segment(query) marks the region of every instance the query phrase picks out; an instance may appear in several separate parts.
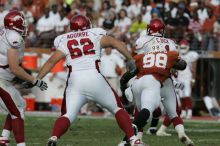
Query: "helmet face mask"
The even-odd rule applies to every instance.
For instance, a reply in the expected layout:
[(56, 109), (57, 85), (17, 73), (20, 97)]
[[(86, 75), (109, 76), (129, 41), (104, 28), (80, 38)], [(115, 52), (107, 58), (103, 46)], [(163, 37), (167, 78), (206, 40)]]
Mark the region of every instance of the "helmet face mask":
[(70, 21), (70, 29), (74, 31), (82, 31), (88, 29), (92, 28), (91, 27), (91, 22), (89, 18), (83, 15), (77, 15), (73, 17), (72, 17)]
[(165, 24), (161, 21), (163, 20), (158, 19), (154, 19), (152, 20), (151, 20), (150, 24), (148, 26), (147, 30), (147, 34), (150, 35), (154, 36), (163, 37), (164, 36), (165, 28)]
[(186, 54), (189, 50), (189, 42), (186, 40), (184, 39), (180, 41), (179, 46), (179, 52), (182, 54)]
[(17, 32), (23, 36), (26, 36), (28, 31), (28, 26), (24, 17), (23, 14), (18, 11), (10, 11), (4, 18), (4, 24), (5, 28), (16, 31)]

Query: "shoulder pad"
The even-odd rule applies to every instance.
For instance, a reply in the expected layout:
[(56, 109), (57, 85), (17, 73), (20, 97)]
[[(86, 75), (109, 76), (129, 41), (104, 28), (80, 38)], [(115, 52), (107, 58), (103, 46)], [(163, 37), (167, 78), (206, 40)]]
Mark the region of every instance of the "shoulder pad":
[(143, 48), (144, 45), (151, 41), (154, 37), (155, 36), (150, 36), (144, 35), (146, 36), (142, 36), (137, 39), (136, 44), (136, 48), (139, 49)]
[(5, 35), (8, 43), (10, 46), (17, 48), (21, 47), (24, 43), (24, 39), (23, 38), (20, 34), (15, 31), (11, 30), (7, 30)]
[(93, 29), (89, 29), (89, 33), (90, 32), (97, 35), (106, 35), (107, 33), (107, 31), (101, 28), (91, 28)]

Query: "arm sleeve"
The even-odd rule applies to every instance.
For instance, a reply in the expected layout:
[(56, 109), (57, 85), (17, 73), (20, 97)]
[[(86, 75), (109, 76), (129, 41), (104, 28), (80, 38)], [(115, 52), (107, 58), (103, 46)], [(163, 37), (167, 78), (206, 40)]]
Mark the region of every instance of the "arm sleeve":
[(56, 49), (61, 51), (62, 52), (66, 55), (68, 54), (68, 51), (66, 50), (67, 46), (66, 48), (62, 42), (63, 41), (63, 37), (59, 36), (55, 38), (54, 42), (54, 46)]
[(138, 72), (138, 70), (133, 71), (135, 72), (131, 72), (127, 71), (128, 72), (124, 73), (120, 80), (120, 87), (123, 94), (126, 88), (127, 88), (127, 84), (131, 78), (133, 78)]
[(24, 44), (24, 40), (20, 34), (14, 31), (8, 30), (6, 34), (6, 38), (9, 45), (13, 48), (17, 49), (21, 48)]

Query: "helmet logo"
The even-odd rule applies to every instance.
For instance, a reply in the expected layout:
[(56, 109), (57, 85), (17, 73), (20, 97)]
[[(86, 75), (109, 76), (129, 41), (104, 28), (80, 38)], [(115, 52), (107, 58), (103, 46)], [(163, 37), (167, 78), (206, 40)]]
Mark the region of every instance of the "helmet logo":
[(23, 25), (24, 23), (24, 19), (19, 15), (16, 16), (12, 19), (15, 21), (22, 20)]

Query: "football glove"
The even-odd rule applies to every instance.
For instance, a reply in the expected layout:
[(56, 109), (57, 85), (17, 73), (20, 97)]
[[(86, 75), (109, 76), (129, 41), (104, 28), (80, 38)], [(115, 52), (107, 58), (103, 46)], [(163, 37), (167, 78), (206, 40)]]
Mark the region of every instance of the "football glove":
[(174, 87), (177, 89), (183, 90), (184, 88), (184, 84), (182, 82), (174, 81), (173, 80)]
[(27, 88), (31, 88), (35, 86), (39, 87), (41, 91), (47, 90), (48, 86), (47, 87), (47, 83), (42, 80), (38, 79), (35, 79), (34, 83), (32, 83), (27, 81), (23, 83), (22, 82), (23, 87), (27, 89)]
[(128, 60), (126, 64), (128, 71), (133, 72), (135, 72), (137, 68), (136, 65), (135, 60), (131, 59), (132, 60)]

